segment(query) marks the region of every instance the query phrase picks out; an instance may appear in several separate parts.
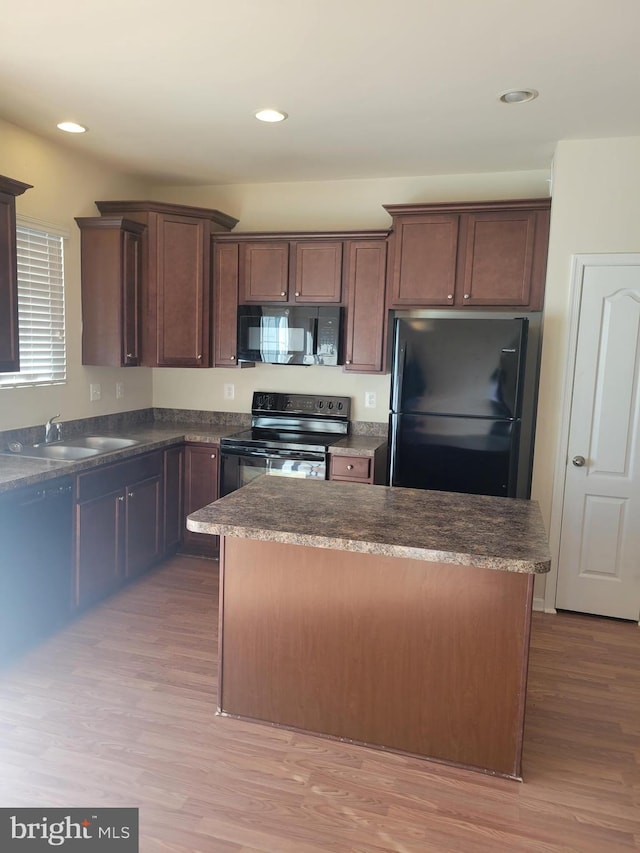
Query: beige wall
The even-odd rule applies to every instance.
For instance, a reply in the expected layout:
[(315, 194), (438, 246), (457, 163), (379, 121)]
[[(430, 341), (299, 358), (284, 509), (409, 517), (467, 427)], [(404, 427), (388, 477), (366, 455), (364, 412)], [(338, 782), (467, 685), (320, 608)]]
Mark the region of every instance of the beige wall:
[(316, 182), (188, 187), (156, 187), (153, 195), (163, 200), (217, 208), (239, 219), (235, 231), (283, 230), (387, 229), (392, 221), (381, 205), (405, 203), (543, 197), (549, 194), (550, 171), (511, 172)]
[[(548, 195), (548, 171), (344, 181), (197, 187), (156, 187), (153, 196), (163, 200), (217, 208), (240, 219), (237, 231), (282, 230), (383, 229), (389, 228), (392, 221), (382, 205), (387, 204), (435, 201), (541, 197)], [(332, 393), (353, 397), (352, 418), (358, 420), (384, 422), (388, 420), (389, 376), (346, 375), (340, 368), (312, 368), (260, 365), (252, 370), (218, 369), (212, 371), (154, 370), (153, 391), (155, 405), (248, 412), (253, 389), (298, 392)], [(375, 391), (377, 406), (373, 408), (364, 408), (365, 392)], [(224, 399), (223, 386), (228, 383), (235, 384), (235, 400)]]
[[(561, 141), (557, 146), (554, 160), (553, 199), (544, 317), (544, 336), (534, 469), (533, 496), (539, 500), (548, 532), (551, 528), (552, 513), (556, 522), (562, 507), (552, 504), (562, 409), (571, 293), (571, 265), (574, 254), (640, 252), (640, 138), (612, 139)], [(552, 606), (555, 593), (552, 580), (546, 594), (548, 606)], [(543, 585), (539, 582), (536, 594), (540, 594)], [(552, 553), (558, 542), (552, 542)]]
[[(65, 244), (65, 267), (68, 380), (65, 385), (38, 388), (0, 389), (0, 430), (44, 423), (48, 417), (59, 412), (64, 420), (91, 416), (149, 406), (152, 401), (152, 375), (148, 369), (83, 368), (81, 362), (80, 239), (74, 216), (98, 215), (93, 201), (104, 198), (133, 197), (147, 192), (143, 185), (110, 168), (82, 156), (78, 151), (81, 141), (64, 146), (44, 140), (0, 120), (0, 174), (31, 184), (33, 188), (17, 199), (17, 213), (64, 229), (70, 235)], [(99, 402), (89, 402), (89, 383), (101, 384), (103, 399)], [(115, 400), (115, 381), (125, 382), (125, 399)]]

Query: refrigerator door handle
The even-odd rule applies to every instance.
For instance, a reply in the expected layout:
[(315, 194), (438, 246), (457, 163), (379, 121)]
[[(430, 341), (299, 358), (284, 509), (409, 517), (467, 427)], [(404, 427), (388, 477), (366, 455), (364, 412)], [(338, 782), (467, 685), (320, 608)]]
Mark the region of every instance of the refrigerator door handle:
[(391, 408), (392, 412), (399, 412), (401, 408), (401, 401), (403, 382), (403, 378), (406, 356), (406, 344), (401, 344), (396, 334), (396, 351), (394, 354), (394, 372), (392, 378), (392, 395)]

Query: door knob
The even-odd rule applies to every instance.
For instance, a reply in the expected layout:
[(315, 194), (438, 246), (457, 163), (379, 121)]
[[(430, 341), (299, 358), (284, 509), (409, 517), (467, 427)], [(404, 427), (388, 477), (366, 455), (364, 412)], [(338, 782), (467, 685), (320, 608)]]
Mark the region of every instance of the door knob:
[(576, 467), (580, 467), (584, 466), (586, 461), (584, 456), (580, 455), (578, 455), (572, 458), (572, 464)]

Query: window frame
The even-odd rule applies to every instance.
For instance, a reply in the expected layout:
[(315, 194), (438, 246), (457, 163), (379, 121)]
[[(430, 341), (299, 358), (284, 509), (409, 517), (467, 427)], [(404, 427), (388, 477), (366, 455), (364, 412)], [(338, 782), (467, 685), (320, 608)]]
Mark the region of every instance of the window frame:
[[(46, 387), (66, 384), (68, 380), (66, 309), (65, 257), (69, 232), (55, 224), (25, 216), (16, 216), (16, 245), (20, 243), (19, 235), (22, 230), (40, 234), (46, 243), (50, 238), (60, 239), (59, 275), (48, 276), (47, 283), (39, 290), (36, 284), (38, 271), (34, 256), (26, 260), (21, 260), (20, 248), (17, 248), (18, 309), (20, 372), (0, 373), (0, 391), (24, 388)], [(54, 339), (56, 328), (61, 337), (57, 342), (48, 344), (51, 348), (47, 377), (43, 378), (44, 370), (39, 375), (33, 367), (25, 375), (24, 370), (24, 359), (32, 363), (36, 356), (34, 341), (34, 312), (29, 311), (28, 329), (24, 328), (24, 302), (38, 300), (46, 304), (49, 297), (48, 324), (44, 324), (50, 343)], [(46, 258), (53, 254), (56, 263), (55, 254), (47, 249)], [(53, 311), (51, 306), (57, 302), (58, 309)], [(23, 293), (27, 286), (30, 292)], [(25, 347), (25, 337), (29, 341)], [(21, 301), (23, 305), (21, 314)]]

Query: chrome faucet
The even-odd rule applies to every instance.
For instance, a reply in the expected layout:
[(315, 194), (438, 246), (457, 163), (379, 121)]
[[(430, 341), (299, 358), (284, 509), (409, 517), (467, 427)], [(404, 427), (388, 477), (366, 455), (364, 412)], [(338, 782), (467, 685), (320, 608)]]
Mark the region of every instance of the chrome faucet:
[(60, 441), (62, 437), (62, 424), (52, 422), (61, 416), (58, 414), (53, 416), (46, 422), (45, 429), (45, 443), (48, 444), (55, 442)]

